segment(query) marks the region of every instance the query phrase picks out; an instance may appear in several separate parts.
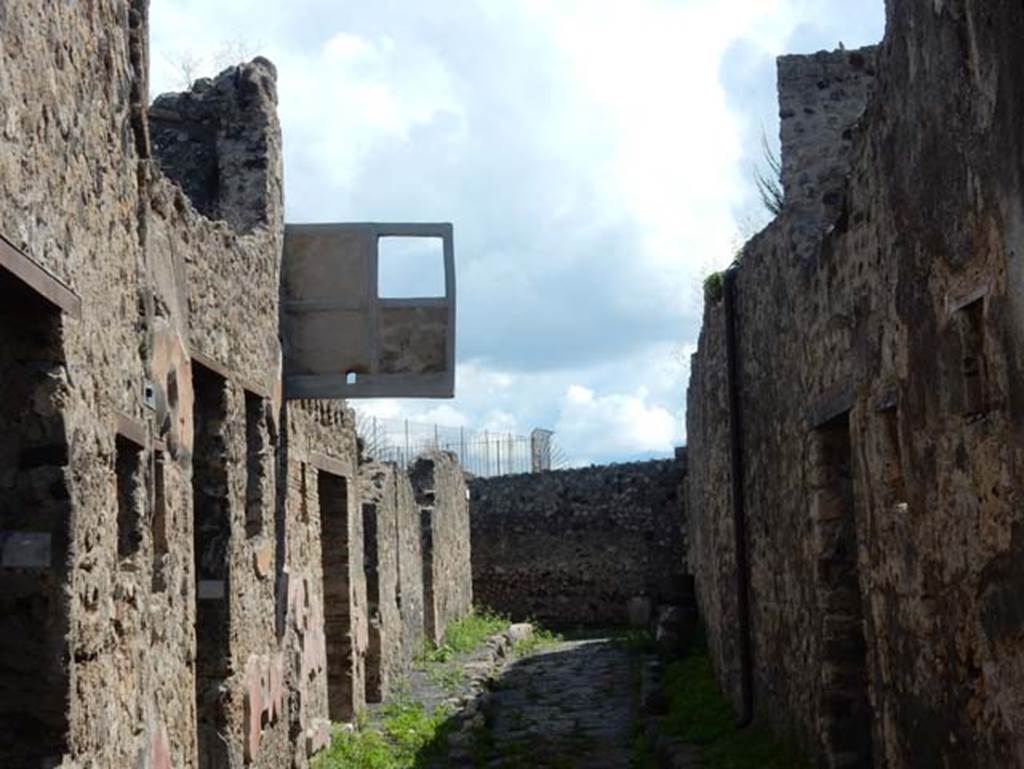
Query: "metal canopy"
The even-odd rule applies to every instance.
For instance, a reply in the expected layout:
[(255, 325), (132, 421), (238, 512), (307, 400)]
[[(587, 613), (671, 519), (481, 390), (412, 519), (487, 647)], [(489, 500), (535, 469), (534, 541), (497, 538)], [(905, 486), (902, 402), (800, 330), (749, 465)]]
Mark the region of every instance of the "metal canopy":
[[(452, 225), (447, 223), (397, 224), (373, 223), (333, 224), (287, 224), (285, 230), (282, 276), (281, 319), (284, 354), (284, 388), (286, 399), (319, 399), (393, 397), (449, 398), (454, 396), (455, 306), (455, 281)], [(443, 297), (379, 298), (378, 293), (379, 239), (383, 237), (439, 238), (442, 242), (445, 292)]]

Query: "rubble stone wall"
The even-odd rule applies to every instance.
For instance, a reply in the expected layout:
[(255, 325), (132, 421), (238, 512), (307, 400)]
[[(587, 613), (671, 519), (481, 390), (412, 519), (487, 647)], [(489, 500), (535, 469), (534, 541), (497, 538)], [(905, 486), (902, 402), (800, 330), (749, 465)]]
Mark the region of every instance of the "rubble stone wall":
[(415, 502), (419, 510), (422, 537), (421, 542), (424, 603), (424, 629), (426, 640), (438, 644), (442, 642), (447, 624), (472, 611), (473, 597), (468, 493), (463, 471), (455, 456), (447, 452), (433, 451), (420, 456), (409, 471)]
[[(1024, 433), (1024, 397), (1018, 383), (1024, 362), (1024, 276), (1018, 257), (1023, 246), (1024, 100), (1014, 85), (1024, 74), (1016, 30), (1024, 29), (1024, 10), (1017, 3), (962, 1), (926, 4), (892, 0), (887, 5), (888, 30), (876, 58), (850, 51), (779, 60), (784, 143), (800, 135), (800, 111), (785, 109), (818, 79), (853, 109), (838, 112), (826, 138), (808, 123), (796, 154), (782, 160), (788, 177), (817, 179), (821, 205), (802, 206), (788, 185), (786, 211), (743, 249), (736, 280), (737, 353), (747, 537), (755, 716), (798, 737), (822, 766), (1014, 766), (1024, 763), (1024, 633), (1012, 599), (1020, 590)], [(717, 668), (737, 705), (740, 688), (726, 372), (724, 304), (709, 296), (688, 395), (688, 553)], [(868, 66), (878, 71), (872, 89), (848, 82), (869, 75)]]
[(368, 549), (364, 567), (369, 581), (373, 572), (377, 581), (376, 599), (370, 599), (369, 612), (371, 652), (376, 654), (373, 671), (368, 670), (368, 700), (379, 701), (388, 696), (393, 684), (410, 666), (414, 657), (423, 649), (424, 637), (423, 592), (423, 567), (419, 509), (416, 505), (408, 475), (391, 462), (365, 461), (359, 469), (360, 493), (365, 534), (368, 540), (372, 528), (374, 539), (373, 547)]
[(412, 664), (415, 657), (423, 651), (426, 638), (424, 611), (424, 593), (423, 548), (420, 511), (416, 503), (415, 495), (408, 474), (395, 472), (395, 506), (397, 522), (397, 561), (398, 573), (396, 598), (401, 622), (401, 642), (399, 646), (399, 660), (396, 666), (400, 669), (406, 669)]
[(628, 624), (630, 603), (646, 614), (656, 605), (680, 602), (685, 570), (682, 502), (678, 493), (684, 466), (675, 459), (476, 479), (470, 481), (474, 596), (479, 603), (518, 619), (533, 618), (551, 626), (608, 626)]
[[(18, 355), (32, 370), (20, 372), (5, 366), (5, 389), (20, 378), (43, 389), (23, 402), (26, 423), (36, 421), (18, 440), (7, 430), (10, 449), (20, 453), (23, 481), (37, 486), (5, 512), (0, 528), (52, 536), (49, 568), (0, 566), (3, 592), (33, 580), (49, 584), (47, 630), (23, 616), (24, 632), (46, 635), (45, 652), (61, 662), (45, 675), (48, 697), (59, 698), (66, 709), (64, 733), (32, 760), (89, 757), (96, 765), (129, 766), (152, 744), (168, 745), (169, 762), (184, 767), (194, 766), (194, 700), (190, 686), (167, 686), (166, 681), (191, 682), (193, 604), (190, 561), (169, 559), (162, 575), (171, 589), (153, 590), (154, 535), (142, 510), (141, 480), (151, 489), (156, 462), (145, 432), (131, 431), (142, 446), (117, 439), (119, 425), (146, 423), (141, 327), (145, 327), (143, 250), (140, 235), (140, 187), (132, 92), (136, 81), (139, 14), (133, 4), (112, 0), (86, 4), (22, 3), (0, 10), (0, 49), (5, 63), (0, 74), (0, 233), (73, 290), (82, 300), (81, 318), (5, 314), (5, 335), (15, 325), (26, 333), (29, 348)], [(164, 465), (165, 528), (161, 533), (176, 551), (191, 547), (190, 494), (187, 470)], [(53, 524), (49, 532), (41, 519), (27, 532), (17, 508), (39, 493), (46, 477), (48, 499), (34, 499)], [(32, 742), (25, 732), (10, 740), (0, 738), (0, 764), (19, 765), (23, 757), (14, 752)], [(41, 702), (25, 721), (38, 723), (45, 707)], [(118, 524), (132, 522), (133, 532), (119, 537)], [(40, 454), (40, 442), (53, 449)]]
[(279, 469), (285, 476), (279, 488), (277, 535), (284, 551), (277, 561), (279, 634), (286, 654), (290, 728), (296, 765), (303, 766), (306, 758), (327, 742), (329, 720), (351, 720), (365, 705), (365, 683), (368, 640), (366, 582), (362, 564), (363, 540), (362, 516), (358, 515), (358, 456), (353, 412), (342, 404), (310, 401), (291, 401), (286, 404), (283, 419), (284, 450), (279, 454)]
[[(5, 431), (0, 453), (0, 765), (173, 769), (304, 767), (330, 737), (329, 719), (350, 721), (423, 646), (424, 620), (421, 505), (431, 511), (436, 560), (431, 572), (441, 624), (469, 609), (468, 535), (461, 471), (444, 457), (429, 465), (430, 502), (417, 501), (407, 475), (388, 468), (387, 490), (369, 537), (365, 537), (355, 420), (344, 403), (284, 401), (278, 321), (284, 218), (275, 67), (262, 57), (197, 82), (186, 93), (162, 95), (149, 104), (147, 0), (60, 3), (32, 1), (0, 7), (0, 235), (79, 299), (82, 311), (58, 308), (5, 267), (0, 267), (0, 360), (7, 397), (0, 406)], [(373, 667), (365, 557), (374, 553), (372, 620), (386, 642)]]
[(370, 701), (380, 702), (386, 695), (391, 682), (402, 670), (402, 620), (398, 604), (399, 586), (399, 558), (398, 537), (399, 517), (396, 486), (404, 477), (393, 464), (374, 462), (363, 463), (359, 469), (359, 492), (364, 531), (364, 570), (367, 581), (370, 648), (367, 669), (367, 696)]

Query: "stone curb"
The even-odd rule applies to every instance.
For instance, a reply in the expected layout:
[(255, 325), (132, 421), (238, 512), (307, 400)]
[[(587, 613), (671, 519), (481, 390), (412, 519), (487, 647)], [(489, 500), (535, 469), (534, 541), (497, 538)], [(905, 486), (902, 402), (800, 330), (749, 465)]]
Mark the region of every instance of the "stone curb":
[(529, 623), (513, 623), (505, 630), (486, 639), (483, 644), (484, 652), (462, 666), (468, 677), (467, 691), (448, 701), (455, 711), (452, 717), (459, 725), (448, 737), (448, 744), (451, 751), (448, 757), (449, 761), (469, 761), (474, 731), (485, 726), (491, 697), (490, 686), (504, 668), (514, 660), (514, 650), (516, 643), (529, 639), (533, 635), (534, 627)]

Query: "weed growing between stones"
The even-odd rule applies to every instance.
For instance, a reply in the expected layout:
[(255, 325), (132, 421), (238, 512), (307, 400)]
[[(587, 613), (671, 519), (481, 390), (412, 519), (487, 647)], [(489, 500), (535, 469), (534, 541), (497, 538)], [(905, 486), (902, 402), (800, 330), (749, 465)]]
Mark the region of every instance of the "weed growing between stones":
[(516, 657), (528, 656), (556, 645), (564, 640), (562, 635), (541, 627), (538, 623), (530, 621), (533, 625), (533, 631), (528, 637), (516, 640), (513, 646), (513, 652)]
[(778, 739), (767, 728), (755, 726), (736, 729), (737, 715), (717, 685), (710, 656), (704, 639), (699, 639), (686, 657), (667, 664), (664, 676), (664, 691), (667, 702), (667, 713), (657, 719), (657, 733), (638, 734), (634, 746), (633, 766), (637, 769), (654, 769), (660, 766), (658, 743), (699, 745), (703, 769), (807, 769), (809, 765), (792, 744)]
[(640, 654), (650, 654), (656, 652), (656, 647), (654, 635), (649, 630), (635, 629), (631, 629), (612, 633), (611, 638), (612, 642), (621, 646), (629, 651)]
[(447, 693), (452, 693), (459, 689), (466, 681), (466, 674), (461, 665), (457, 663), (435, 663), (427, 666), (427, 676), (432, 683)]
[(352, 731), (339, 730), (328, 749), (314, 760), (313, 769), (404, 769), (417, 766), (444, 745), (451, 710), (442, 705), (429, 712), (423, 705), (413, 702), (399, 702), (382, 709), (382, 721), (374, 729), (362, 724)]
[(706, 299), (713, 303), (719, 302), (722, 298), (724, 294), (724, 278), (722, 272), (713, 272), (705, 278), (703, 286)]
[(436, 646), (429, 642), (417, 662), (445, 662), (457, 654), (467, 653), (472, 651), (489, 637), (504, 630), (509, 625), (510, 619), (483, 607), (475, 607), (473, 611), (464, 617), (449, 624), (446, 630), (442, 644)]

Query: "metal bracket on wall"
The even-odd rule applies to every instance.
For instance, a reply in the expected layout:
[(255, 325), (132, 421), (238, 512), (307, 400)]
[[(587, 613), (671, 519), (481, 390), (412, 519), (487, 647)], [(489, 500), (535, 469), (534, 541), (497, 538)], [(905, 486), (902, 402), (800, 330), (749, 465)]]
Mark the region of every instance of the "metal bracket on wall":
[[(423, 224), (356, 223), (286, 225), (282, 274), (281, 325), (283, 339), (286, 399), (323, 399), (388, 397), (448, 398), (454, 396), (455, 327), (455, 280), (452, 224)], [(444, 297), (381, 298), (378, 294), (379, 238), (436, 238), (442, 241), (444, 269)]]

